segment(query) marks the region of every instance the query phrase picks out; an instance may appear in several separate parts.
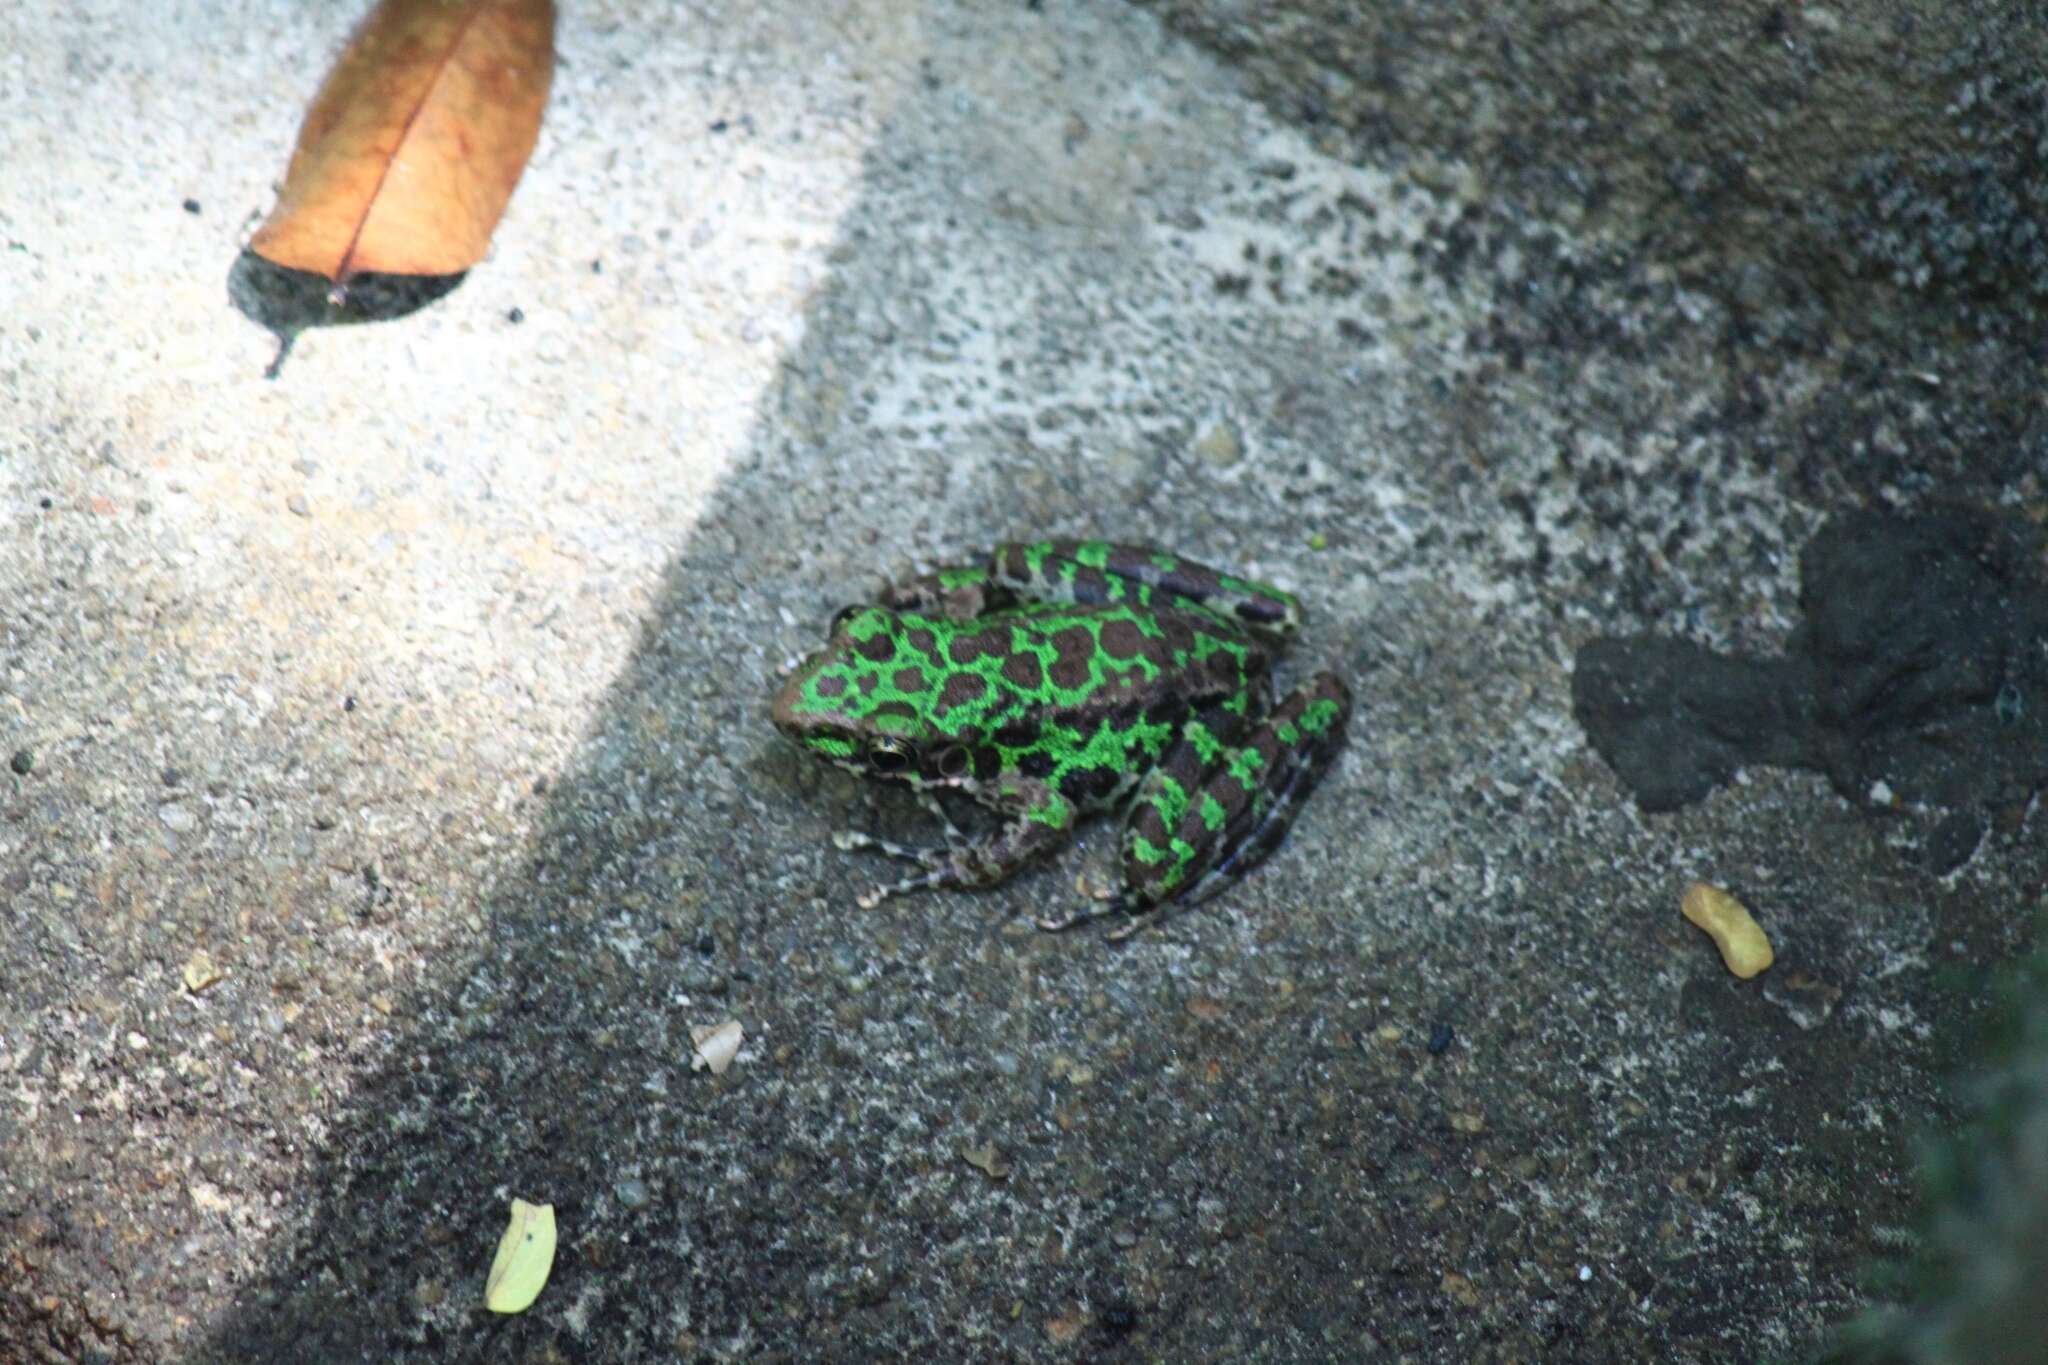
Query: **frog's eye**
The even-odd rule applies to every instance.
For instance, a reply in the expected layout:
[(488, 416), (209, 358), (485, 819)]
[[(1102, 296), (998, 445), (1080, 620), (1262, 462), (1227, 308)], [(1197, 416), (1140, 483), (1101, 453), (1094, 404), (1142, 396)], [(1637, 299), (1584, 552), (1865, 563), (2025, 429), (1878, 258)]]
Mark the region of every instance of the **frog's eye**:
[(957, 745), (950, 745), (938, 752), (933, 759), (934, 768), (942, 777), (956, 778), (966, 771), (968, 764), (968, 754), (964, 747)]
[(872, 741), (868, 750), (867, 758), (870, 769), (879, 774), (888, 775), (901, 772), (909, 766), (912, 757), (911, 746), (905, 741), (896, 737), (883, 736)]

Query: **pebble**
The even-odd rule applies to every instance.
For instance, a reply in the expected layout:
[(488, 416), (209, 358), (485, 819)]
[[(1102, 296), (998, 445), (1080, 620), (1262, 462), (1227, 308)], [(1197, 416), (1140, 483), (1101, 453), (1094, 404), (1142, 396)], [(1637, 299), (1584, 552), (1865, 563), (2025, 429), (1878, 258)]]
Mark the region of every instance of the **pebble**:
[(181, 970), (182, 981), (188, 991), (195, 995), (203, 993), (221, 980), (224, 974), (204, 950), (195, 950), (187, 959)]
[(638, 1178), (631, 1178), (618, 1182), (614, 1187), (614, 1193), (624, 1207), (637, 1209), (644, 1206), (650, 1201), (651, 1193), (646, 1183)]
[(1715, 942), (1729, 971), (1745, 981), (1773, 965), (1774, 952), (1765, 934), (1741, 902), (1723, 889), (1698, 881), (1688, 888), (1682, 899), (1681, 911), (1685, 918), (1706, 932)]
[(166, 803), (159, 807), (159, 818), (165, 826), (176, 832), (182, 833), (189, 832), (196, 827), (197, 819), (193, 812), (178, 803)]
[(1214, 467), (1226, 467), (1236, 463), (1243, 454), (1242, 440), (1234, 425), (1228, 421), (1218, 421), (1201, 433), (1193, 443), (1194, 452)]
[(9, 765), (14, 774), (26, 776), (32, 771), (35, 761), (32, 751), (26, 748), (15, 750), (11, 757)]

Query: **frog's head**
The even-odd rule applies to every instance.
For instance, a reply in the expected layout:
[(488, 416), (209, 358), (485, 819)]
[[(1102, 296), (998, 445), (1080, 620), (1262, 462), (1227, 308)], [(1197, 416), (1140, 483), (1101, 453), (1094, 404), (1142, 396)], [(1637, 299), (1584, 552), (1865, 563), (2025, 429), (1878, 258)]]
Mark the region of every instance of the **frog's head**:
[(934, 735), (929, 720), (929, 681), (921, 665), (930, 655), (920, 655), (917, 630), (906, 630), (897, 613), (879, 606), (848, 607), (835, 616), (828, 645), (805, 659), (781, 687), (772, 705), (772, 721), (778, 730), (824, 760), (861, 775), (908, 782), (916, 780), (924, 768), (924, 750)]

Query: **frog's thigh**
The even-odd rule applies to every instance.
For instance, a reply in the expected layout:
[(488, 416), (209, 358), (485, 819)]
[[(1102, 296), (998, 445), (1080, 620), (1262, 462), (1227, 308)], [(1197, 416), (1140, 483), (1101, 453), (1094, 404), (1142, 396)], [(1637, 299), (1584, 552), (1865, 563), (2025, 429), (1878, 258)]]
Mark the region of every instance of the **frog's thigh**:
[(1333, 674), (1320, 672), (1284, 698), (1270, 714), (1247, 730), (1237, 744), (1219, 746), (1204, 733), (1189, 733), (1172, 745), (1140, 787), (1125, 826), (1123, 861), (1127, 900), (1137, 910), (1175, 898), (1191, 903), (1212, 896), (1271, 853), (1342, 744), (1350, 709), (1349, 689)]
[(1133, 589), (1149, 590), (1153, 605), (1193, 602), (1237, 621), (1243, 628), (1270, 638), (1291, 636), (1300, 624), (1300, 607), (1292, 596), (1268, 586), (1226, 574), (1185, 557), (1146, 546), (1115, 542), (1062, 539), (1028, 543), (999, 544), (991, 558), (991, 578), (1027, 599), (1085, 605), (1124, 602), (1134, 597)]

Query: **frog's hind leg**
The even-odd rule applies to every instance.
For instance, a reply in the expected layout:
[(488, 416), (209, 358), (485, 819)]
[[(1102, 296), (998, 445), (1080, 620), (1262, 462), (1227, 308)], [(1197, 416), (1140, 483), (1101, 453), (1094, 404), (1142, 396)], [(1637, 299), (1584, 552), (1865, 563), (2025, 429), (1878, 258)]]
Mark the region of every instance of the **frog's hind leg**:
[(1103, 541), (1060, 539), (1031, 543), (1008, 543), (998, 546), (991, 558), (988, 581), (1026, 600), (1087, 605), (1130, 603), (1148, 609), (1200, 606), (1269, 641), (1282, 641), (1296, 634), (1301, 622), (1301, 606), (1292, 593), (1216, 570), (1185, 557), (1146, 546)]
[(938, 848), (903, 845), (855, 831), (841, 831), (833, 836), (834, 845), (844, 850), (871, 850), (913, 863), (922, 869), (918, 874), (876, 887), (856, 899), (861, 908), (870, 909), (891, 896), (924, 889), (979, 888), (999, 883), (1033, 860), (1067, 842), (1077, 813), (1072, 803), (1055, 792), (1042, 791), (1030, 796), (1020, 792), (1014, 800), (1001, 803), (1007, 819), (995, 832), (977, 838), (958, 829), (934, 800), (926, 804), (938, 812), (947, 831), (947, 846)]
[(1143, 782), (1126, 821), (1124, 840), (1124, 900), (1133, 913), (1142, 913), (1170, 900), (1193, 904), (1216, 894), (1259, 863), (1277, 847), (1299, 809), (1341, 747), (1350, 711), (1350, 692), (1335, 674), (1319, 672), (1283, 699), (1270, 713), (1227, 742), (1199, 720), (1192, 722)]

